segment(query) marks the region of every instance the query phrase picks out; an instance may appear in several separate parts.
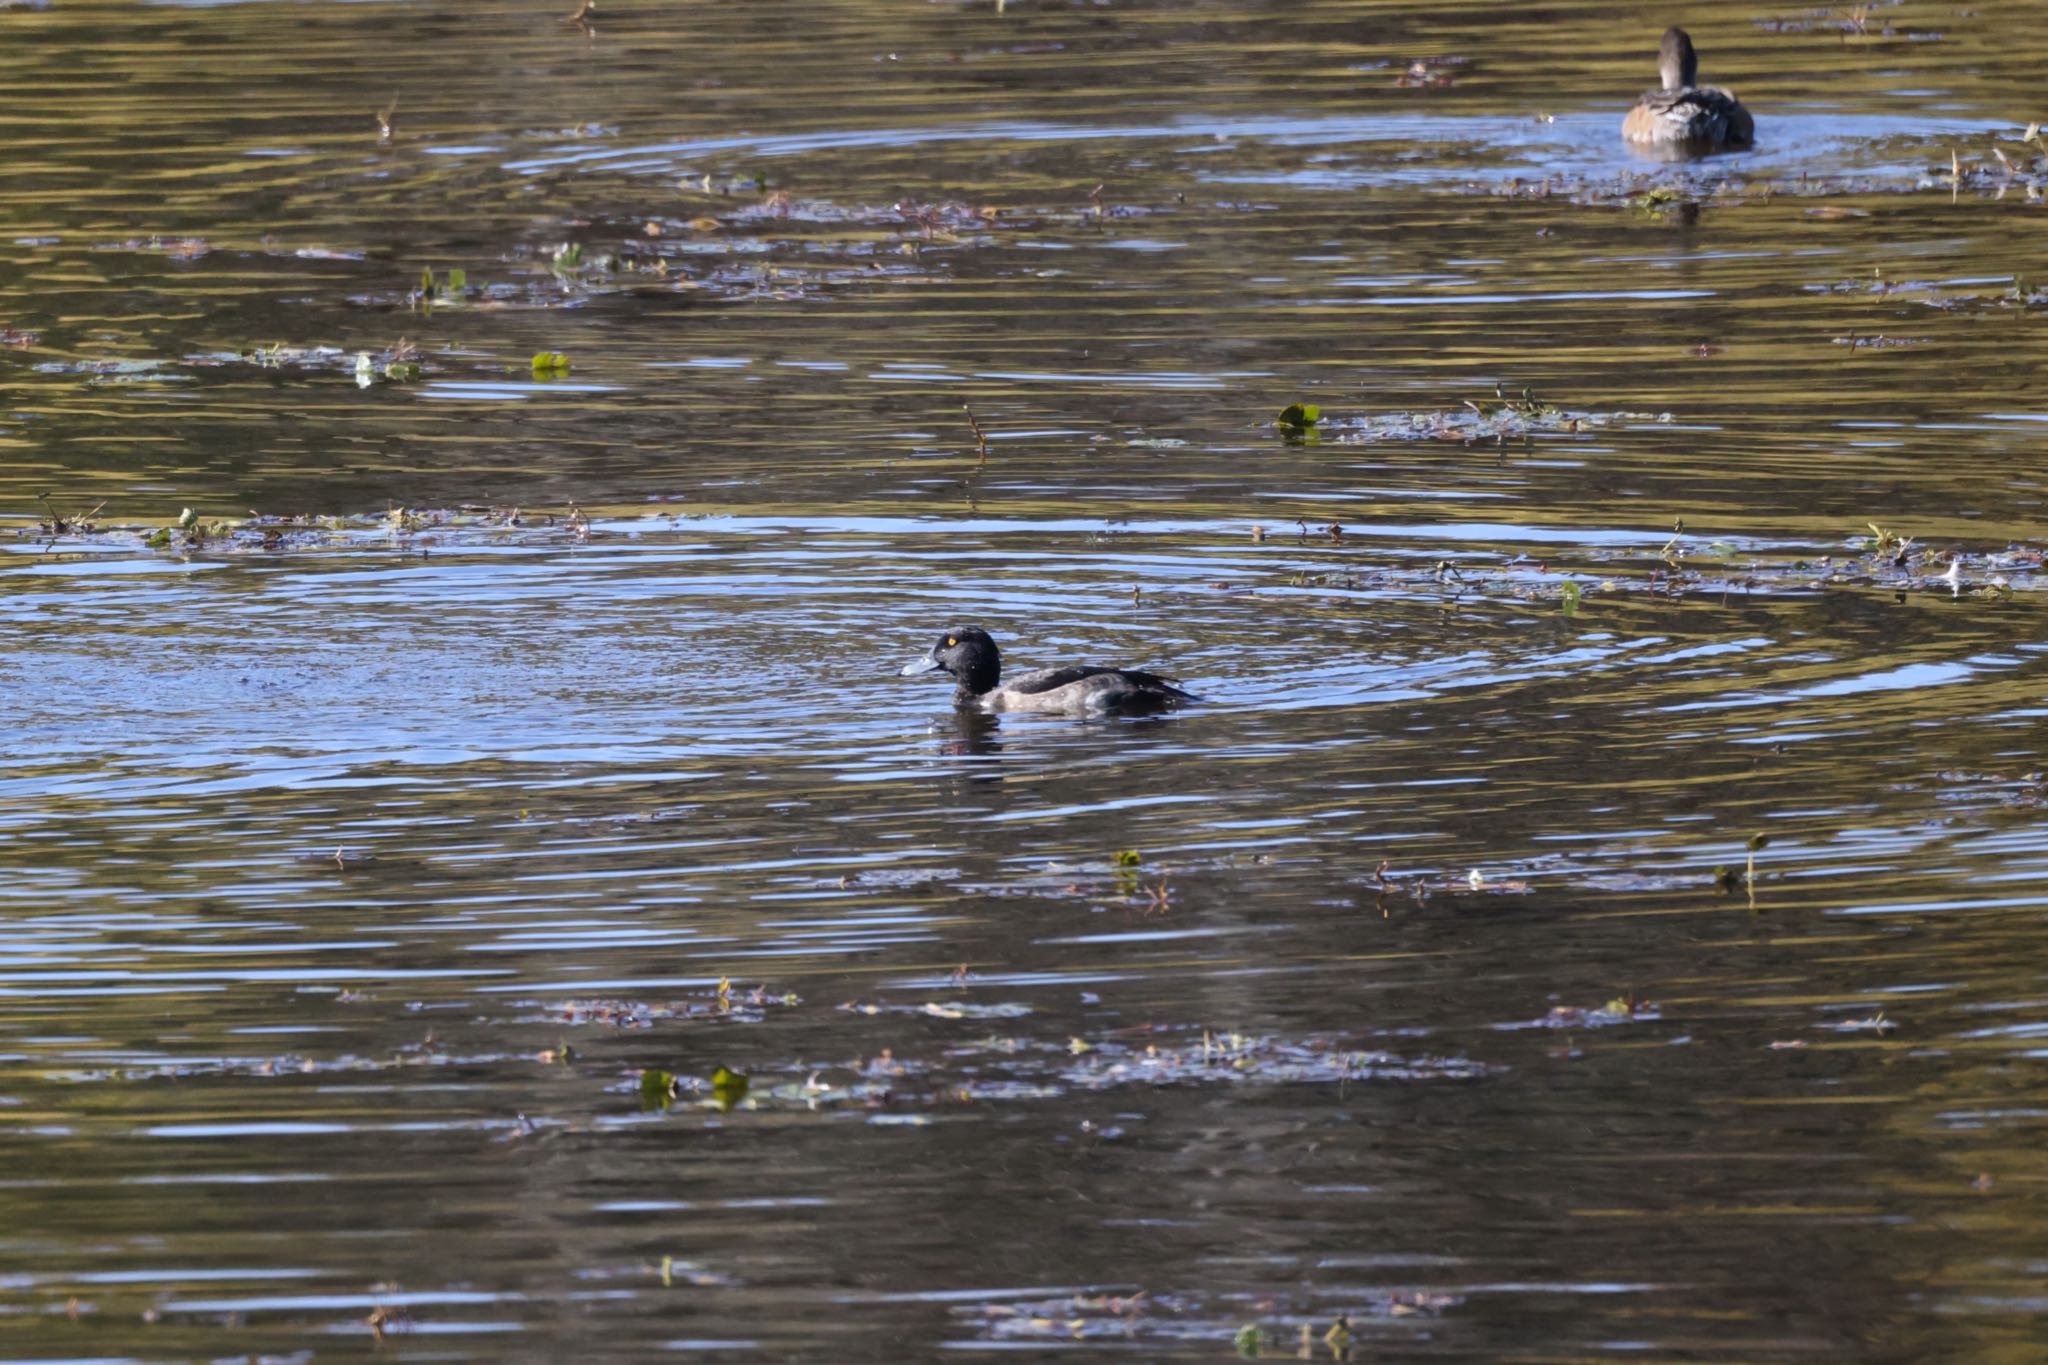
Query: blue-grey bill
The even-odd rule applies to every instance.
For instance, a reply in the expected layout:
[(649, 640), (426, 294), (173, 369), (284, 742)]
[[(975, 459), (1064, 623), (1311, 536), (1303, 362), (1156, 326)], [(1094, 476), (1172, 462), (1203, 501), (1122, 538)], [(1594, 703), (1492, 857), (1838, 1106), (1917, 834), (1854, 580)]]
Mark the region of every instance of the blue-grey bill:
[(904, 666), (899, 672), (899, 676), (913, 676), (940, 670), (940, 665), (937, 660), (929, 656), (924, 656)]

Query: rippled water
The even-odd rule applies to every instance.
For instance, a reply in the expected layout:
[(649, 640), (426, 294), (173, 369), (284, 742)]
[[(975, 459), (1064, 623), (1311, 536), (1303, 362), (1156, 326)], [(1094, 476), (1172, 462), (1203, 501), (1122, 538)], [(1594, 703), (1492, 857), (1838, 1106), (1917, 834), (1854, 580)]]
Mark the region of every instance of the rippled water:
[[(1218, 3), (788, 4), (597, 10), (579, 27), (533, 5), (52, 3), (0, 8), (0, 74), (13, 96), (0, 189), (0, 869), (0, 1354), (9, 1359), (921, 1359), (972, 1353), (1502, 1360), (2036, 1360), (2048, 1287), (2040, 1239), (2044, 701), (2040, 213), (2032, 7), (1738, 11), (1687, 15), (1704, 67), (1756, 108), (1757, 151), (1675, 166), (1633, 159), (1613, 136), (1664, 20), (1617, 8)], [(1088, 658), (1166, 668), (1205, 704), (1145, 722), (968, 717), (897, 666), (967, 620), (994, 630), (1017, 668)], [(1306, 438), (1275, 422), (1296, 401), (1324, 410)]]

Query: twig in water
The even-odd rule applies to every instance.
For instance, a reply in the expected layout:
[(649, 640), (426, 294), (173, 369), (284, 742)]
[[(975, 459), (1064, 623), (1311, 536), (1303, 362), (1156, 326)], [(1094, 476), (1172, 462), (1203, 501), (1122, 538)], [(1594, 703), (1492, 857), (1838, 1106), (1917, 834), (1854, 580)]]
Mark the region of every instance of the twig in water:
[(73, 532), (90, 533), (95, 529), (95, 519), (106, 505), (105, 499), (85, 514), (66, 517), (58, 512), (45, 493), (36, 495), (43, 504), (49, 515), (48, 529), (54, 534), (62, 535)]
[(979, 458), (978, 463), (985, 466), (989, 453), (989, 446), (986, 436), (968, 406), (963, 403), (963, 412), (974, 435)]

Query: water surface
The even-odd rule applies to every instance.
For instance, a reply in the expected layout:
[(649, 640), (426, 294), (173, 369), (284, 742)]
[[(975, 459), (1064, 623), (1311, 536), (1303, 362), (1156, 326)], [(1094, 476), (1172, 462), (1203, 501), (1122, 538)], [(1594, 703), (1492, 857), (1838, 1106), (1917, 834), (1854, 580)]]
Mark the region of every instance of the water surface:
[[(1744, 12), (1688, 15), (1705, 69), (1756, 107), (1757, 151), (1678, 166), (1633, 159), (1612, 133), (1653, 66), (1654, 22), (1619, 8), (1216, 3), (780, 4), (595, 12), (581, 28), (529, 5), (54, 3), (2, 11), (8, 253), (0, 265), (0, 1034), (0, 1353), (14, 1359), (920, 1359), (990, 1353), (1214, 1360), (1242, 1350), (1366, 1360), (2034, 1360), (2041, 1318), (2042, 726), (2039, 205), (2029, 6)], [(988, 625), (1019, 667), (1090, 658), (1167, 668), (1206, 702), (1161, 721), (977, 719), (898, 666), (959, 621)], [(1294, 402), (1324, 410), (1309, 440), (1274, 422)]]

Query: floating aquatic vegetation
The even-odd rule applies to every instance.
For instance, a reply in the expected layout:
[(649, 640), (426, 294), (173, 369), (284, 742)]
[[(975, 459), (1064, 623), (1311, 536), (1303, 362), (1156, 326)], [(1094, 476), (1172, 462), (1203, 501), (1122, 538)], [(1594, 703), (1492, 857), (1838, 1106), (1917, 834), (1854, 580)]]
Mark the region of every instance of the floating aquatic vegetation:
[(1940, 784), (1934, 791), (1935, 799), (1948, 804), (1994, 804), (2013, 809), (2037, 810), (2048, 804), (2048, 772), (2033, 771), (2012, 775), (1961, 770), (1947, 770), (1933, 775), (1932, 781)]
[(708, 997), (671, 999), (660, 1003), (619, 999), (573, 999), (543, 1006), (528, 1002), (537, 1012), (522, 1016), (521, 1022), (547, 1022), (576, 1027), (599, 1026), (625, 1030), (649, 1029), (658, 1023), (694, 1020), (723, 1020), (742, 1023), (762, 1023), (770, 1009), (794, 1007), (802, 1002), (794, 993), (772, 993), (760, 986), (743, 993), (734, 991), (728, 981), (723, 981)]
[(212, 554), (348, 551), (498, 543), (511, 536), (532, 544), (556, 543), (566, 536), (581, 543), (593, 534), (587, 518), (573, 507), (565, 514), (467, 505), (440, 509), (392, 508), (381, 514), (360, 516), (283, 516), (254, 514), (244, 519), (209, 519), (188, 508), (169, 525), (113, 525), (99, 519), (96, 507), (90, 525), (68, 522), (60, 529), (47, 521), (14, 530), (15, 539), (35, 539), (51, 549), (67, 543), (101, 548), (126, 546), (141, 550), (203, 551)]
[(1632, 201), (1631, 206), (1650, 219), (1659, 221), (1668, 220), (1690, 222), (1698, 218), (1700, 207), (1699, 201), (1687, 192), (1669, 185), (1660, 185), (1652, 188)]
[(1356, 1081), (1423, 1080), (1469, 1080), (1492, 1074), (1495, 1068), (1458, 1057), (1407, 1058), (1384, 1051), (1348, 1048), (1334, 1038), (1313, 1038), (1297, 1041), (1252, 1035), (1200, 1031), (1200, 1036), (1173, 1040), (1162, 1030), (1153, 1035), (1160, 1040), (1140, 1044), (1109, 1037), (1078, 1050), (1069, 1044), (1070, 1058), (1057, 1074), (1073, 1088), (1096, 1090), (1132, 1085), (1154, 1086), (1222, 1083), (1335, 1084)]
[(80, 376), (90, 385), (121, 385), (155, 383), (191, 383), (192, 375), (175, 372), (170, 361), (151, 359), (47, 361), (33, 366), (35, 373)]
[(410, 294), (408, 301), (415, 310), (431, 313), (438, 307), (460, 306), (484, 294), (483, 290), (472, 291), (468, 283), (466, 269), (450, 268), (438, 280), (432, 267), (425, 267), (418, 286)]
[(1273, 1314), (1270, 1303), (1261, 1305), (1269, 1315), (1256, 1322), (1237, 1325), (1246, 1305), (1235, 1296), (1215, 1298), (1134, 1290), (1127, 1292), (1082, 1293), (1027, 1300), (1006, 1299), (953, 1305), (954, 1316), (987, 1341), (1007, 1344), (1098, 1342), (1228, 1342), (1246, 1359), (1345, 1359), (1354, 1341), (1353, 1324), (1364, 1320), (1438, 1315), (1465, 1302), (1461, 1295), (1423, 1291), (1360, 1293), (1333, 1313), (1327, 1309)]
[(102, 252), (125, 252), (159, 254), (182, 260), (192, 260), (211, 253), (215, 249), (205, 239), (196, 237), (170, 237), (152, 236), (147, 238), (132, 238), (117, 242), (96, 244), (90, 249)]
[(1519, 396), (1509, 396), (1502, 385), (1496, 384), (1494, 402), (1465, 400), (1462, 409), (1415, 411), (1347, 418), (1332, 417), (1317, 410), (1316, 430), (1321, 436), (1341, 444), (1364, 444), (1383, 441), (1444, 441), (1471, 442), (1528, 437), (1543, 434), (1571, 434), (1634, 423), (1670, 423), (1673, 415), (1626, 411), (1600, 412), (1568, 410), (1538, 399), (1526, 386)]
[(421, 1043), (398, 1048), (381, 1057), (351, 1054), (323, 1058), (297, 1053), (262, 1056), (227, 1056), (179, 1059), (173, 1058), (98, 1068), (48, 1070), (39, 1073), (42, 1079), (75, 1084), (119, 1084), (218, 1076), (274, 1078), (352, 1074), (376, 1074), (423, 1067), (481, 1067), (537, 1060), (532, 1055), (499, 1051), (466, 1053), (444, 1050), (430, 1034)]
[(751, 1085), (748, 1076), (720, 1064), (708, 1078), (689, 1077), (654, 1068), (643, 1069), (637, 1075), (637, 1089), (643, 1109), (651, 1111), (668, 1109), (686, 1099), (722, 1112), (731, 1112), (745, 1103)]
[(714, 184), (709, 176), (686, 182), (685, 193), (701, 200), (676, 214), (642, 212), (605, 221), (574, 221), (572, 237), (536, 242), (497, 270), (489, 283), (470, 281), (460, 269), (437, 274), (431, 267), (403, 286), (352, 294), (348, 302), (362, 308), (429, 312), (448, 305), (474, 310), (570, 308), (606, 294), (672, 292), (725, 301), (809, 299), (847, 288), (949, 282), (944, 260), (954, 249), (991, 244), (1020, 231), (1144, 217), (1158, 210), (1091, 199), (1086, 207), (990, 205), (951, 200), (850, 203), (800, 197), (783, 190), (765, 191), (752, 179)]
[[(1597, 599), (1653, 595), (1660, 598), (1812, 593), (1876, 588), (1896, 593), (1933, 592), (1995, 604), (2048, 588), (2041, 547), (2015, 545), (1989, 552), (1921, 548), (1910, 538), (1873, 526), (1873, 535), (1853, 538), (1847, 554), (1798, 558), (1782, 553), (1767, 556), (1723, 540), (1696, 546), (1681, 527), (1657, 551), (1609, 550), (1591, 552), (1578, 565), (1543, 562), (1524, 557), (1487, 565), (1471, 557), (1426, 567), (1410, 561), (1356, 568), (1317, 567), (1276, 570), (1276, 587), (1343, 593), (1403, 592), (1469, 599), (1553, 601), (1575, 614)], [(1325, 527), (1314, 533), (1304, 523), (1299, 543), (1345, 544), (1339, 527)], [(1229, 592), (1258, 591), (1235, 579), (1209, 586)]]
[(189, 353), (176, 359), (74, 360), (41, 362), (34, 367), (37, 373), (80, 376), (93, 384), (157, 382), (186, 383), (210, 373), (252, 369), (275, 373), (320, 374), (351, 374), (364, 386), (378, 378), (391, 381), (415, 381), (424, 375), (419, 348), (403, 338), (394, 346), (384, 351), (351, 353), (339, 347), (324, 345), (296, 345), (280, 342), (250, 345), (234, 351), (205, 351)]
[[(1321, 1037), (1298, 1040), (1187, 1029), (1143, 1029), (1143, 1042), (1116, 1035), (1056, 1042), (1012, 1036), (987, 1036), (947, 1048), (934, 1058), (908, 1058), (887, 1049), (869, 1058), (800, 1066), (778, 1078), (756, 1075), (741, 1093), (717, 1094), (717, 1079), (635, 1072), (630, 1087), (645, 1103), (652, 1089), (667, 1097), (661, 1108), (688, 1100), (718, 1108), (825, 1110), (848, 1109), (891, 1112), (1052, 1098), (1068, 1093), (1137, 1087), (1239, 1085), (1345, 1085), (1357, 1083), (1466, 1081), (1494, 1074), (1497, 1068), (1459, 1057), (1408, 1057)], [(970, 1013), (953, 1014), (907, 1009), (941, 1019), (987, 1017)]]
[(1295, 403), (1283, 409), (1278, 418), (1278, 424), (1286, 434), (1296, 437), (1304, 436), (1321, 421), (1320, 405)]
[(1800, 34), (1816, 32), (1833, 32), (1845, 37), (1896, 39), (1911, 41), (1940, 41), (1944, 36), (1940, 31), (1897, 26), (1888, 18), (1879, 19), (1875, 12), (1902, 4), (1904, 0), (1868, 0), (1864, 3), (1812, 9), (1783, 16), (1757, 18), (1752, 21), (1762, 31), (1774, 34)]

